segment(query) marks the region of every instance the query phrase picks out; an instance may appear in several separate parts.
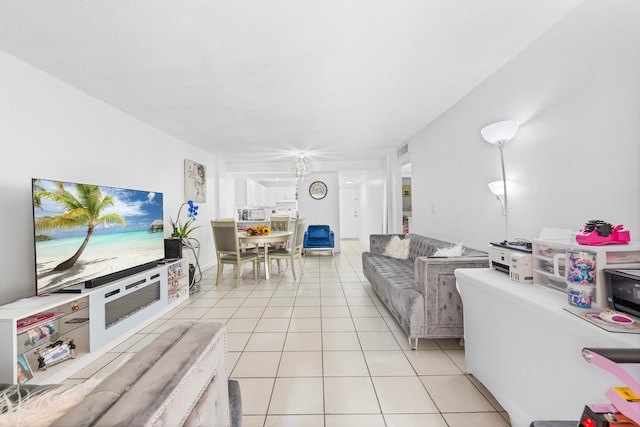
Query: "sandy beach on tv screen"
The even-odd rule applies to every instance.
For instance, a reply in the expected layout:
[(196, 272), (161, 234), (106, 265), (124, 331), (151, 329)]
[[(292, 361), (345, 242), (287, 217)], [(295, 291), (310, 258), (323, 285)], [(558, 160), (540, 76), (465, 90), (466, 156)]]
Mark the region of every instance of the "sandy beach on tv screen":
[(110, 250), (105, 250), (88, 246), (79, 259), (71, 268), (65, 271), (53, 271), (54, 267), (69, 258), (69, 254), (49, 258), (38, 265), (38, 279), (40, 292), (64, 286), (71, 286), (75, 284), (83, 284), (88, 279), (106, 275), (139, 265), (164, 258), (164, 249), (151, 250), (141, 248), (132, 248), (120, 250), (117, 254)]

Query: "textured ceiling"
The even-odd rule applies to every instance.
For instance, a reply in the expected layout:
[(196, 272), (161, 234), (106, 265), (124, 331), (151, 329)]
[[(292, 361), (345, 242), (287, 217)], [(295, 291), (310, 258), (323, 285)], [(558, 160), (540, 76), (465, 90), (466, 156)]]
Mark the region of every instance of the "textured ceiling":
[(192, 145), (236, 159), (281, 159), (306, 151), (313, 158), (329, 161), (381, 159), (388, 150), (393, 150), (453, 104), (579, 4), (581, 0), (275, 0), (173, 0), (0, 0), (0, 49)]

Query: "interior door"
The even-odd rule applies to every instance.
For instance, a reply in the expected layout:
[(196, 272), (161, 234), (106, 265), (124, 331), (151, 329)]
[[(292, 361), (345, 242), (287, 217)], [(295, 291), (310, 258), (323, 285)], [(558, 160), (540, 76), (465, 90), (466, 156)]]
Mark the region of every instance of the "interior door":
[(355, 188), (340, 188), (339, 202), (340, 204), (340, 230), (341, 238), (357, 238), (358, 217), (359, 199), (358, 201), (359, 191)]

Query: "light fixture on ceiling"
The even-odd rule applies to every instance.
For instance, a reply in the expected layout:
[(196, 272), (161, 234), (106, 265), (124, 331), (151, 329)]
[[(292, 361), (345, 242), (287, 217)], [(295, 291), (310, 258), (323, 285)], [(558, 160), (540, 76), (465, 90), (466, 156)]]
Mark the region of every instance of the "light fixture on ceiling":
[[(505, 237), (508, 242), (508, 220), (507, 187), (503, 151), (505, 143), (513, 139), (519, 129), (519, 124), (514, 121), (501, 121), (486, 126), (481, 129), (481, 135), (486, 141), (497, 146), (500, 153), (502, 176), (502, 181), (493, 182), (489, 184), (491, 190), (502, 203), (503, 211), (505, 218)], [(502, 189), (499, 196), (495, 187), (500, 186), (501, 183)]]
[(311, 172), (311, 164), (308, 158), (307, 159), (304, 155), (300, 155), (294, 162), (292, 166), (292, 172), (298, 181), (301, 181), (305, 179), (310, 176)]

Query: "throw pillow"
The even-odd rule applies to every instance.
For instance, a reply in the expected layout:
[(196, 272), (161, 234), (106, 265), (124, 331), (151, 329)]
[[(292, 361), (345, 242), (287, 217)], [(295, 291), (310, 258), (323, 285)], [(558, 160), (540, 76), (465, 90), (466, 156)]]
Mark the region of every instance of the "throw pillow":
[(409, 255), (409, 250), (410, 238), (400, 239), (399, 236), (393, 236), (389, 241), (385, 248), (384, 255), (398, 259), (408, 259)]
[(461, 256), (464, 250), (463, 246), (463, 242), (448, 247), (442, 248), (437, 249), (435, 253), (431, 256), (438, 257), (452, 257)]
[(71, 385), (63, 385), (59, 387), (50, 388), (27, 392), (26, 396), (20, 394), (14, 386), (0, 393), (0, 427), (9, 426), (27, 425), (31, 427), (47, 426), (60, 417), (68, 410), (77, 404), (97, 385), (101, 382), (102, 378), (91, 378), (79, 384)]

